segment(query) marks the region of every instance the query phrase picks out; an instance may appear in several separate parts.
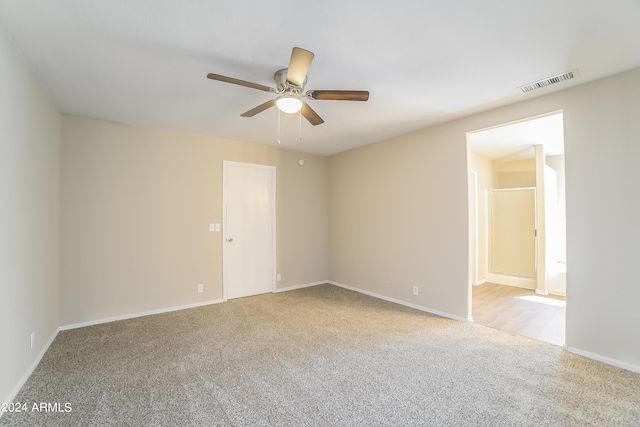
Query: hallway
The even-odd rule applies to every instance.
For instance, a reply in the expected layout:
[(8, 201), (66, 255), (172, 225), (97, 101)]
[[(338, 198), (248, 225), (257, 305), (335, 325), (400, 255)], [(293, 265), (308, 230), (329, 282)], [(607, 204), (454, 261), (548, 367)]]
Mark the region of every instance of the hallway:
[(510, 332), (553, 344), (562, 346), (565, 342), (565, 298), (553, 295), (544, 296), (538, 295), (532, 290), (489, 283), (485, 283), (481, 285), (472, 287), (473, 296), (472, 313), (475, 322), (492, 328)]

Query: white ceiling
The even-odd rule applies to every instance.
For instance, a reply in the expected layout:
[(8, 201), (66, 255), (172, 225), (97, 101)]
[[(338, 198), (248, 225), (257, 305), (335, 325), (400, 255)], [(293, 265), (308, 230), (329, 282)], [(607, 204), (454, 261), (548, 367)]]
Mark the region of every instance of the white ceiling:
[[(205, 78), (211, 72), (271, 86), (274, 71), (287, 67), (292, 47), (298, 46), (316, 53), (308, 75), (307, 89), (346, 89), (371, 91), (369, 102), (309, 101), (326, 123), (314, 127), (302, 121), (302, 141), (298, 141), (298, 118), (285, 117), (282, 123), (282, 147), (328, 155), (439, 123), (461, 116), (573, 86), (640, 66), (640, 0), (539, 0), (535, 1), (477, 0), (326, 1), (306, 2), (287, 0), (255, 1), (169, 0), (0, 0), (0, 23), (14, 41), (63, 112), (130, 124), (161, 127), (266, 144), (277, 144), (277, 111), (274, 107), (252, 118), (242, 118), (240, 114), (272, 98), (272, 94)], [(520, 93), (517, 86), (577, 68), (579, 78), (526, 94)]]
[(468, 138), (469, 149), (484, 155), (494, 160), (505, 161), (533, 158), (535, 157), (535, 145), (543, 145), (545, 154), (550, 156), (564, 154), (564, 144), (563, 113), (556, 113), (550, 115), (503, 125), (487, 129), (469, 133)]

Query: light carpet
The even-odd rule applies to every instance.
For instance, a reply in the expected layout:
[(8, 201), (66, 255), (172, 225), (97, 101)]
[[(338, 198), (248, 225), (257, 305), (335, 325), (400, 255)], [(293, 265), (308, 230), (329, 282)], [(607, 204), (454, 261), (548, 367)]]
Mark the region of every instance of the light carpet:
[(60, 409), (71, 407), (71, 412), (32, 411), (7, 413), (0, 419), (0, 426), (434, 426), (640, 426), (640, 375), (568, 353), (559, 347), (474, 324), (446, 319), (329, 285), (322, 285), (293, 291), (232, 300), (225, 303), (60, 332), (43, 359), (14, 401), (28, 403), (57, 402)]

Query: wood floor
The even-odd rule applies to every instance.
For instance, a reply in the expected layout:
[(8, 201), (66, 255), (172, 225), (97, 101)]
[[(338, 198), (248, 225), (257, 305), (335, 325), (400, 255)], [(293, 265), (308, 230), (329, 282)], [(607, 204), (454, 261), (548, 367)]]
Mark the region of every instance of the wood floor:
[(552, 303), (565, 300), (566, 298), (552, 295), (546, 296), (539, 296), (532, 290), (487, 283), (477, 286), (473, 286), (472, 294), (473, 298), (472, 311), (473, 318), (475, 322), (489, 327), (514, 333), (558, 345), (563, 345), (565, 341), (565, 308), (543, 303), (520, 299), (517, 297), (537, 297), (533, 299)]

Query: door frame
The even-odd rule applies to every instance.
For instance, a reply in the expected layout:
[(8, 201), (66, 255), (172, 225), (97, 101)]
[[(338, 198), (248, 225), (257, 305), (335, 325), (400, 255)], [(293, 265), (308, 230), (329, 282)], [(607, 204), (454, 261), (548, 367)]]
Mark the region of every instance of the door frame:
[(222, 237), (221, 241), (222, 249), (222, 277), (223, 301), (227, 301), (228, 289), (227, 277), (228, 277), (227, 257), (225, 257), (225, 249), (228, 237), (227, 224), (227, 182), (228, 184), (227, 172), (229, 167), (243, 167), (256, 169), (269, 170), (272, 178), (271, 185), (271, 215), (272, 245), (271, 254), (267, 254), (271, 259), (272, 267), (271, 288), (271, 292), (275, 292), (276, 288), (276, 192), (276, 167), (274, 166), (223, 160), (222, 195)]
[(478, 216), (479, 218), (478, 205), (478, 176), (477, 171), (471, 170), (469, 175), (470, 181), (470, 197), (471, 199), (469, 204), (470, 208), (470, 231), (471, 271), (471, 283), (474, 287), (479, 285), (479, 233), (478, 227), (479, 225)]

